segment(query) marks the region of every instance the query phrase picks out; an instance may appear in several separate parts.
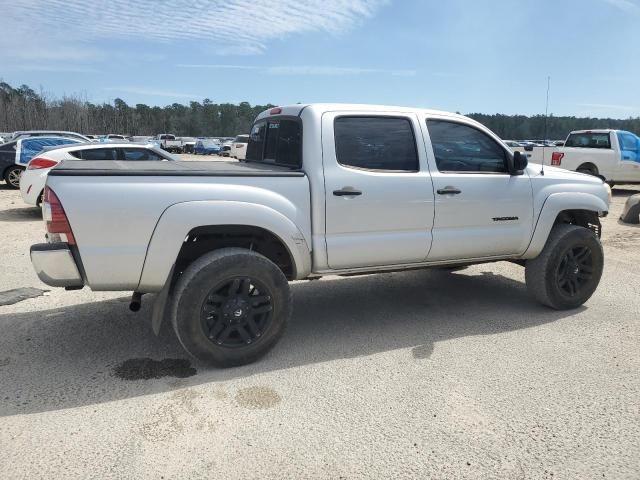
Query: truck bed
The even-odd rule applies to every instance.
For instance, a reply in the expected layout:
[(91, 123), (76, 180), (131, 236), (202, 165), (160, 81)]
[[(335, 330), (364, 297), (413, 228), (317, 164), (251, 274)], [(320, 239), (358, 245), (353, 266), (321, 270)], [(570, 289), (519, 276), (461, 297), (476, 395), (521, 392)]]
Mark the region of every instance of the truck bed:
[[(136, 290), (140, 282), (144, 263), (153, 234), (159, 230), (162, 222), (170, 222), (169, 233), (158, 234), (177, 249), (171, 260), (173, 262), (187, 234), (192, 228), (214, 222), (231, 225), (238, 223), (246, 213), (240, 214), (234, 209), (249, 205), (251, 211), (260, 212), (256, 221), (263, 221), (269, 212), (296, 225), (310, 244), (310, 197), (308, 180), (304, 172), (267, 164), (209, 161), (97, 161), (73, 160), (62, 162), (48, 173), (47, 184), (60, 200), (69, 220), (86, 275), (86, 283), (95, 290)], [(174, 218), (172, 212), (183, 209), (190, 211)], [(200, 224), (183, 226), (184, 222), (201, 221)], [(204, 218), (199, 217), (197, 212), (203, 212)]]
[(49, 176), (182, 176), (205, 177), (298, 177), (305, 176), (301, 170), (293, 170), (282, 166), (259, 163), (222, 162), (217, 161), (104, 161), (70, 160), (62, 162), (49, 172)]

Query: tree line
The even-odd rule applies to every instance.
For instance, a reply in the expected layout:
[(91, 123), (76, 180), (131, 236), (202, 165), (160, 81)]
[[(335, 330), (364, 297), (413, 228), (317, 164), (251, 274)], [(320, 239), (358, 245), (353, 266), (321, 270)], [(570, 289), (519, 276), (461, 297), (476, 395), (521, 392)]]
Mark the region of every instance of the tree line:
[[(0, 131), (8, 132), (37, 129), (66, 130), (89, 134), (105, 134), (112, 133), (136, 136), (148, 136), (160, 133), (173, 133), (180, 136), (234, 136), (241, 133), (247, 133), (256, 116), (273, 105), (251, 105), (245, 101), (237, 105), (228, 103), (215, 103), (207, 98), (201, 102), (191, 101), (188, 105), (176, 103), (162, 107), (143, 104), (129, 105), (122, 99), (116, 98), (113, 102), (93, 103), (78, 95), (64, 96), (60, 98), (53, 98), (41, 91), (37, 92), (25, 84), (15, 88), (4, 82), (0, 82)], [(546, 120), (544, 114), (534, 116), (472, 113), (468, 115), (486, 126), (505, 139), (564, 139), (570, 131), (581, 129), (610, 128), (627, 130), (640, 134), (640, 117), (627, 119), (562, 117), (550, 115)]]

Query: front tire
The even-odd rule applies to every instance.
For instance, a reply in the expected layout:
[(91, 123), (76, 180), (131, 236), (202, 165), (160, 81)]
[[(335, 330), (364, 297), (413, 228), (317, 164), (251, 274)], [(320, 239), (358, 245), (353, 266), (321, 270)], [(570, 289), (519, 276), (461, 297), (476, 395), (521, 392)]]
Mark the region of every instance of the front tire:
[(599, 283), (603, 271), (604, 259), (602, 246), (596, 235), (589, 229), (575, 225), (561, 224), (553, 227), (543, 250), (537, 258), (527, 261), (525, 269), (525, 277), (528, 290), (539, 302), (557, 310), (563, 310), (576, 308), (586, 302), (594, 293)]
[(5, 181), (11, 188), (18, 189), (20, 188), (20, 178), (24, 168), (17, 166), (12, 166), (5, 171), (4, 178)]
[(292, 310), (292, 302), (288, 281), (280, 269), (266, 257), (246, 249), (228, 248), (208, 253), (193, 262), (180, 277), (175, 289), (172, 317), (172, 321), (177, 337), (187, 352), (196, 358), (220, 367), (238, 366), (253, 362), (273, 348), (284, 332)]

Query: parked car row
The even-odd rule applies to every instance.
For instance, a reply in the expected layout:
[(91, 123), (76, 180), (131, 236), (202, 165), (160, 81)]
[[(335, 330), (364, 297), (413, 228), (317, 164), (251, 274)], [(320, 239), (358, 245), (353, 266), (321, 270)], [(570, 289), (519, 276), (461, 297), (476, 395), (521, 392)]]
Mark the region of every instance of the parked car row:
[(611, 185), (618, 183), (640, 183), (640, 137), (632, 132), (608, 129), (596, 129), (574, 131), (570, 133), (565, 141), (551, 142), (540, 142), (533, 145), (526, 142), (518, 142), (506, 141), (513, 151), (519, 151), (527, 156), (529, 161), (545, 164), (599, 177)]
[[(64, 145), (87, 144), (94, 147), (99, 148), (106, 144), (111, 148), (115, 148), (115, 144), (123, 144), (143, 146), (172, 153), (193, 153), (207, 155), (215, 154), (244, 160), (246, 153), (246, 145), (248, 141), (248, 135), (240, 135), (234, 138), (209, 138), (177, 137), (171, 134), (160, 134), (154, 137), (137, 136), (132, 138), (117, 134), (110, 134), (102, 136), (92, 135), (82, 135), (75, 132), (46, 130), (35, 130), (33, 131), (17, 131), (10, 134), (3, 134), (0, 138), (0, 179), (5, 181), (12, 188), (20, 188), (20, 178), (24, 171), (28, 169), (29, 162), (40, 152)], [(117, 154), (111, 159), (124, 160), (129, 160)]]
[(75, 138), (56, 136), (34, 136), (24, 138), (20, 137), (7, 143), (0, 145), (0, 173), (4, 181), (12, 188), (19, 188), (21, 174), (26, 169), (29, 162), (37, 153), (48, 147), (52, 147), (70, 144), (82, 144), (87, 142)]
[(42, 201), (47, 177), (50, 170), (63, 160), (122, 161), (176, 161), (170, 154), (155, 146), (123, 142), (121, 143), (102, 144), (94, 143), (78, 143), (46, 147), (38, 153), (36, 157), (30, 160), (24, 172), (18, 178), (21, 195), (24, 201), (29, 204), (39, 206)]

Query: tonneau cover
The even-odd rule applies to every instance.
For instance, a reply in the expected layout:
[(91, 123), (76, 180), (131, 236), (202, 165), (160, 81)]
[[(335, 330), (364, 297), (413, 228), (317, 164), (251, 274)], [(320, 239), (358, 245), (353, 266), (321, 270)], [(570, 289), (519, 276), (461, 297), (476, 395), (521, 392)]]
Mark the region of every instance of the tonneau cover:
[(296, 177), (305, 176), (301, 170), (292, 170), (286, 167), (257, 163), (224, 162), (218, 161), (107, 161), (67, 160), (62, 162), (50, 171), (47, 175), (54, 176), (214, 176), (251, 177), (255, 176), (264, 177)]

